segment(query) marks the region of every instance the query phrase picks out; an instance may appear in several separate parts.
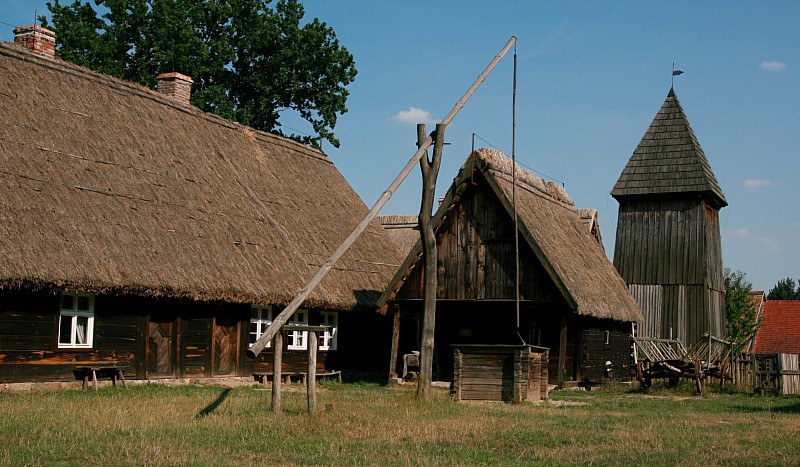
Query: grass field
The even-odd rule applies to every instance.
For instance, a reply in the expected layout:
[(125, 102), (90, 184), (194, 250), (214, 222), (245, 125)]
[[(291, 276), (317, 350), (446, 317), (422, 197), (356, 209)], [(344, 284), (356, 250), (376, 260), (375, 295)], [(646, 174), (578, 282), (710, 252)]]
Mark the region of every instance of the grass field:
[(256, 386), (242, 388), (134, 386), (128, 390), (108, 388), (97, 391), (62, 391), (0, 394), (0, 462), (6, 465), (110, 464), (115, 465), (271, 465), (275, 464), (374, 465), (418, 464), (435, 465), (588, 465), (800, 465), (800, 398), (718, 394), (694, 397), (691, 389), (641, 391), (621, 386), (588, 392), (554, 391), (547, 402), (514, 405), (484, 402), (457, 403), (450, 400), (447, 390), (436, 388), (432, 402), (416, 402), (413, 387), (328, 383), (318, 388), (318, 413), (312, 417), (305, 411), (305, 393), (297, 388), (283, 393), (284, 414), (270, 412), (270, 391)]

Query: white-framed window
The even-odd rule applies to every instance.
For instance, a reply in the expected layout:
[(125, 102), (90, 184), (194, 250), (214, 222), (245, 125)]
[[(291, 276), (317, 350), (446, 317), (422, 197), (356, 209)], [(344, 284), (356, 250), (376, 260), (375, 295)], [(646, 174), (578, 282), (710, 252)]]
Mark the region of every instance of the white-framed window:
[(94, 309), (94, 295), (84, 293), (62, 292), (61, 297), (58, 339), (58, 348), (91, 348), (93, 343)]
[(337, 346), (338, 312), (322, 311), (320, 314), (320, 325), (325, 325), (333, 327), (330, 331), (323, 332), (320, 337), (320, 341), (319, 350), (336, 350)]
[[(292, 350), (307, 350), (307, 331), (292, 331), (288, 333), (288, 344), (287, 349)], [(305, 326), (308, 325), (308, 310), (297, 310), (287, 322), (288, 325), (301, 325)]]
[[(261, 336), (272, 322), (273, 316), (273, 311), (272, 306), (263, 306), (253, 305), (251, 308), (251, 315), (249, 331), (249, 339), (248, 346), (251, 347)], [(271, 347), (271, 342), (268, 342), (266, 348)]]
[(609, 345), (610, 343), (610, 331), (606, 330), (605, 332), (604, 330), (604, 345)]

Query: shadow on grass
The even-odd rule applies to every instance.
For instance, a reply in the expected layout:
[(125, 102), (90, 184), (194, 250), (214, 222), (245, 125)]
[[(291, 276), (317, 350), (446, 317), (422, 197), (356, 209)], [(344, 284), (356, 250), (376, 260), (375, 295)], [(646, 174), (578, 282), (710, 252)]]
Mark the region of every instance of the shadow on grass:
[(214, 401), (204, 408), (198, 413), (197, 418), (202, 418), (211, 414), (220, 406), (229, 395), (231, 391), (230, 387), (225, 389), (223, 389), (219, 396)]
[(763, 404), (767, 404), (767, 406), (761, 405), (756, 406), (746, 405), (738, 405), (734, 408), (743, 412), (750, 412), (757, 413), (770, 412), (788, 414), (800, 414), (800, 400), (796, 396), (792, 397), (777, 397), (771, 400), (767, 400), (767, 396), (754, 396), (754, 398), (764, 397)]

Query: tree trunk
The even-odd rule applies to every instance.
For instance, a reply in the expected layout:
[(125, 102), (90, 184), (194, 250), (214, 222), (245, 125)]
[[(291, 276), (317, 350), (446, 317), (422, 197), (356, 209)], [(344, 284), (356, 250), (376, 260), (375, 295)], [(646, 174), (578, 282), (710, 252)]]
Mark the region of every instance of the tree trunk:
[[(445, 125), (437, 124), (435, 134), (433, 135), (434, 145), (432, 160), (429, 160), (426, 153), (420, 160), (420, 164), (423, 180), (422, 200), (419, 218), (424, 262), (423, 307), (423, 323), (421, 353), (420, 358), (420, 371), (417, 395), (420, 399), (429, 400), (431, 396), (434, 342), (435, 318), (437, 291), (437, 259), (436, 240), (431, 217), (438, 173), (440, 167)], [(417, 124), (418, 145), (422, 145), (426, 138), (425, 124)]]

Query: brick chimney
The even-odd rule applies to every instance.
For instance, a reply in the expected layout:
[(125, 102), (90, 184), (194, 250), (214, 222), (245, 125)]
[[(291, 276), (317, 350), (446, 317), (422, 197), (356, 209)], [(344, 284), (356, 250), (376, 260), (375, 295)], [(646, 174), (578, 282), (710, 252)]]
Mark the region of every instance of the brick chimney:
[(175, 72), (163, 73), (157, 76), (157, 90), (162, 94), (171, 97), (183, 105), (190, 106), (191, 90), (193, 82), (191, 77)]
[(55, 52), (55, 32), (36, 25), (29, 25), (27, 26), (19, 26), (14, 29), (14, 43), (23, 46), (35, 54), (48, 59), (53, 59)]

